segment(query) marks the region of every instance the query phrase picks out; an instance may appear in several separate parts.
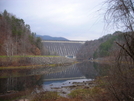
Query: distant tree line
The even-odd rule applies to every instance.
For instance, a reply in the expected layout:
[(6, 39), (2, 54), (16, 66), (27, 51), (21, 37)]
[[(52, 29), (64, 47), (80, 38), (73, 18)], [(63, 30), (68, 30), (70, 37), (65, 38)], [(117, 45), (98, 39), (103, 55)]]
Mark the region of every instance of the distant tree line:
[(82, 59), (84, 60), (92, 58), (99, 58), (106, 57), (114, 55), (113, 52), (117, 53), (118, 51), (119, 53), (119, 49), (118, 46), (114, 43), (117, 42), (123, 42), (124, 40), (123, 36), (123, 32), (117, 31), (115, 33), (106, 35), (96, 40), (91, 41), (87, 41), (81, 48), (78, 52), (77, 55), (77, 59)]
[(41, 42), (41, 38), (37, 37), (36, 38), (36, 34), (35, 32), (31, 32), (30, 25), (26, 24), (25, 23), (23, 19), (16, 18), (16, 16), (7, 12), (8, 11), (4, 10), (5, 11), (0, 14), (0, 55), (5, 55), (9, 56), (16, 55), (38, 55), (45, 54), (49, 53), (44, 50), (46, 49), (43, 49), (43, 44)]

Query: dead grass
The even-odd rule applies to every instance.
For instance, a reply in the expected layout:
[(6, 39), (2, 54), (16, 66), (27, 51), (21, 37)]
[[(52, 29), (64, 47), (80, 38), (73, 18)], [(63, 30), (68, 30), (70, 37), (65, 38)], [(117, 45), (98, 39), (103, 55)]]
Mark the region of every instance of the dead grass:
[(59, 96), (57, 92), (44, 92), (42, 93), (37, 94), (29, 101), (84, 101), (82, 99), (76, 98), (67, 98)]
[(1, 95), (0, 97), (0, 101), (15, 101), (16, 99), (20, 99), (24, 97), (26, 97), (26, 95), (27, 95), (31, 92), (29, 91), (25, 92), (27, 91), (21, 91), (19, 92), (14, 92), (10, 94)]
[(93, 88), (85, 89), (79, 89), (72, 91), (69, 95), (70, 98), (80, 99), (84, 101), (90, 101), (88, 100), (95, 101), (108, 101), (104, 99), (106, 99), (105, 93), (106, 93), (104, 89), (99, 87), (91, 87)]

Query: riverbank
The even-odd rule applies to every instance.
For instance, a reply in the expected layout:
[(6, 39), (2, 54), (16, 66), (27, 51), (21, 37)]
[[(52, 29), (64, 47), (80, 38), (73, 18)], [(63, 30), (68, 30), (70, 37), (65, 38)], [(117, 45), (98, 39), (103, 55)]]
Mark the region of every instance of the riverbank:
[(0, 66), (0, 78), (16, 77), (20, 77), (36, 75), (40, 75), (49, 73), (53, 72), (57, 72), (65, 69), (67, 68), (64, 68), (70, 65), (75, 63), (76, 61), (73, 59), (68, 58), (64, 57), (57, 56), (51, 57), (53, 56), (39, 56), (41, 57), (37, 56), (36, 57), (30, 56), (32, 57), (11, 57), (11, 59), (9, 62), (9, 57), (1, 58), (0, 57), (1, 62), (0, 63), (4, 65)]
[[(24, 100), (31, 101), (36, 101), (40, 99), (40, 101), (65, 101), (63, 100), (68, 101), (68, 100), (71, 101), (69, 100), (74, 101), (78, 101), (76, 97), (77, 94), (81, 93), (85, 94), (85, 91), (89, 90), (89, 91), (95, 87), (96, 85), (94, 81), (90, 79), (80, 79), (76, 80), (70, 80), (63, 82), (60, 83), (62, 84), (58, 86), (58, 87), (52, 84), (50, 84), (47, 86), (44, 87), (47, 88), (46, 90), (45, 88), (45, 91), (43, 86), (43, 89), (39, 87), (35, 88), (39, 90), (37, 91), (42, 91), (39, 93), (33, 93), (30, 95), (26, 97), (23, 97), (17, 100), (17, 99), (14, 101), (26, 101)], [(47, 90), (48, 88), (48, 86), (49, 86), (51, 90), (49, 90), (51, 91)], [(78, 100), (82, 101), (84, 100), (80, 99)]]
[[(28, 92), (23, 89), (27, 88), (25, 89), (30, 89), (35, 86), (37, 82), (35, 81), (38, 81), (43, 77), (41, 76), (52, 72), (58, 72), (63, 70), (66, 69), (66, 66), (70, 65), (74, 63), (75, 63), (75, 59), (70, 59), (65, 57), (55, 56), (37, 56), (33, 57), (33, 56), (26, 57), (22, 57), (16, 56), (18, 57), (0, 57), (0, 65), (1, 63), (0, 70), (0, 82), (1, 87), (0, 88), (1, 89), (0, 96), (0, 101), (7, 101), (10, 99), (15, 99), (22, 96), (25, 96), (25, 93), (29, 93), (26, 95), (29, 95), (31, 90)], [(1, 99), (5, 99), (6, 100), (1, 100)], [(19, 88), (20, 90), (17, 89)]]
[(0, 57), (0, 69), (20, 69), (31, 68), (35, 67), (34, 68), (38, 67), (37, 68), (44, 66), (42, 67), (47, 66), (45, 67), (50, 66), (55, 66), (71, 64), (77, 61), (74, 60), (76, 59), (65, 58), (67, 57), (55, 56), (16, 56), (12, 57)]
[(83, 78), (85, 79), (78, 79), (66, 80), (62, 80), (54, 81), (56, 80), (49, 81), (45, 81), (43, 85), (43, 90), (45, 91), (49, 91), (58, 92), (58, 93), (60, 96), (68, 98), (70, 96), (68, 94), (72, 93), (70, 92), (77, 89), (87, 89), (93, 87), (97, 86), (96, 85), (93, 79), (89, 79)]
[[(54, 85), (53, 84), (49, 84), (49, 85), (52, 90), (50, 91), (47, 90), (47, 91), (42, 92), (35, 95), (31, 95), (33, 96), (28, 100), (31, 101), (35, 101), (39, 99), (41, 100), (39, 101), (90, 101), (88, 100), (95, 101), (106, 101), (105, 98), (105, 90), (97, 85), (96, 81), (92, 80), (83, 79), (79, 80), (75, 80), (71, 82), (72, 81), (67, 81), (63, 83), (62, 84), (60, 87), (54, 87)], [(47, 86), (44, 87), (48, 88)]]
[[(22, 92), (16, 92), (9, 94), (5, 97), (0, 97), (4, 100), (1, 101), (9, 101), (9, 100), (6, 100), (9, 98), (13, 100), (10, 100), (11, 101), (39, 101), (37, 100), (43, 101), (90, 101), (88, 100), (94, 101), (107, 101), (108, 99), (106, 100), (106, 93), (105, 89), (104, 89), (99, 85), (98, 85), (96, 81), (92, 80), (86, 80), (82, 79), (80, 80), (68, 81), (65, 83), (61, 83), (63, 84), (59, 87), (56, 86), (52, 84), (49, 84), (50, 88), (51, 86), (51, 91), (46, 90), (42, 89), (42, 87), (41, 86), (37, 86), (35, 91), (30, 92), (32, 91), (30, 89), (26, 91)], [(45, 87), (48, 89), (46, 85)]]
[(102, 58), (98, 58), (90, 60), (88, 61), (95, 62), (101, 64), (111, 64), (115, 62), (115, 57), (104, 57)]

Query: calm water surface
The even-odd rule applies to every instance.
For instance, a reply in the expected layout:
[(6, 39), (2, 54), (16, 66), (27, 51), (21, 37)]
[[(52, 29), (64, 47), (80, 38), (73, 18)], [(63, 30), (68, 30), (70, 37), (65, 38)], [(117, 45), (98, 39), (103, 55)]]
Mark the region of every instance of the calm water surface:
[(9, 70), (3, 71), (5, 70), (0, 70), (0, 90), (1, 88), (0, 93), (5, 93), (9, 91), (20, 91), (25, 90), (31, 87), (36, 88), (36, 85), (42, 85), (44, 90), (47, 91), (56, 91), (60, 88), (65, 88), (65, 86), (69, 86), (73, 84), (73, 82), (81, 82), (90, 81), (94, 79), (98, 76), (101, 75), (105, 75), (105, 66), (91, 62), (87, 61), (89, 62), (84, 62), (75, 64), (73, 65), (67, 66), (51, 67), (38, 69), (30, 70), (20, 70), (22, 71), (14, 70)]

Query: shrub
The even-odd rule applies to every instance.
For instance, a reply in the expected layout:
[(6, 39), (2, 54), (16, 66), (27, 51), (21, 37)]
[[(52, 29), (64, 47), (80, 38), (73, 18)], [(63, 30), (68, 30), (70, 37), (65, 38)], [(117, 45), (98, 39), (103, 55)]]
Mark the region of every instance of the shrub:
[(103, 94), (105, 93), (104, 89), (103, 89), (99, 87), (92, 87), (94, 88), (84, 89), (77, 89), (72, 91), (68, 96), (71, 98), (76, 98), (81, 99), (85, 101), (87, 101), (91, 100), (92, 101), (92, 100), (97, 101), (106, 101), (105, 98), (106, 100), (106, 96)]
[(32, 100), (30, 101), (52, 101), (57, 99), (58, 97), (59, 99), (59, 96), (57, 92), (43, 92), (36, 94)]

